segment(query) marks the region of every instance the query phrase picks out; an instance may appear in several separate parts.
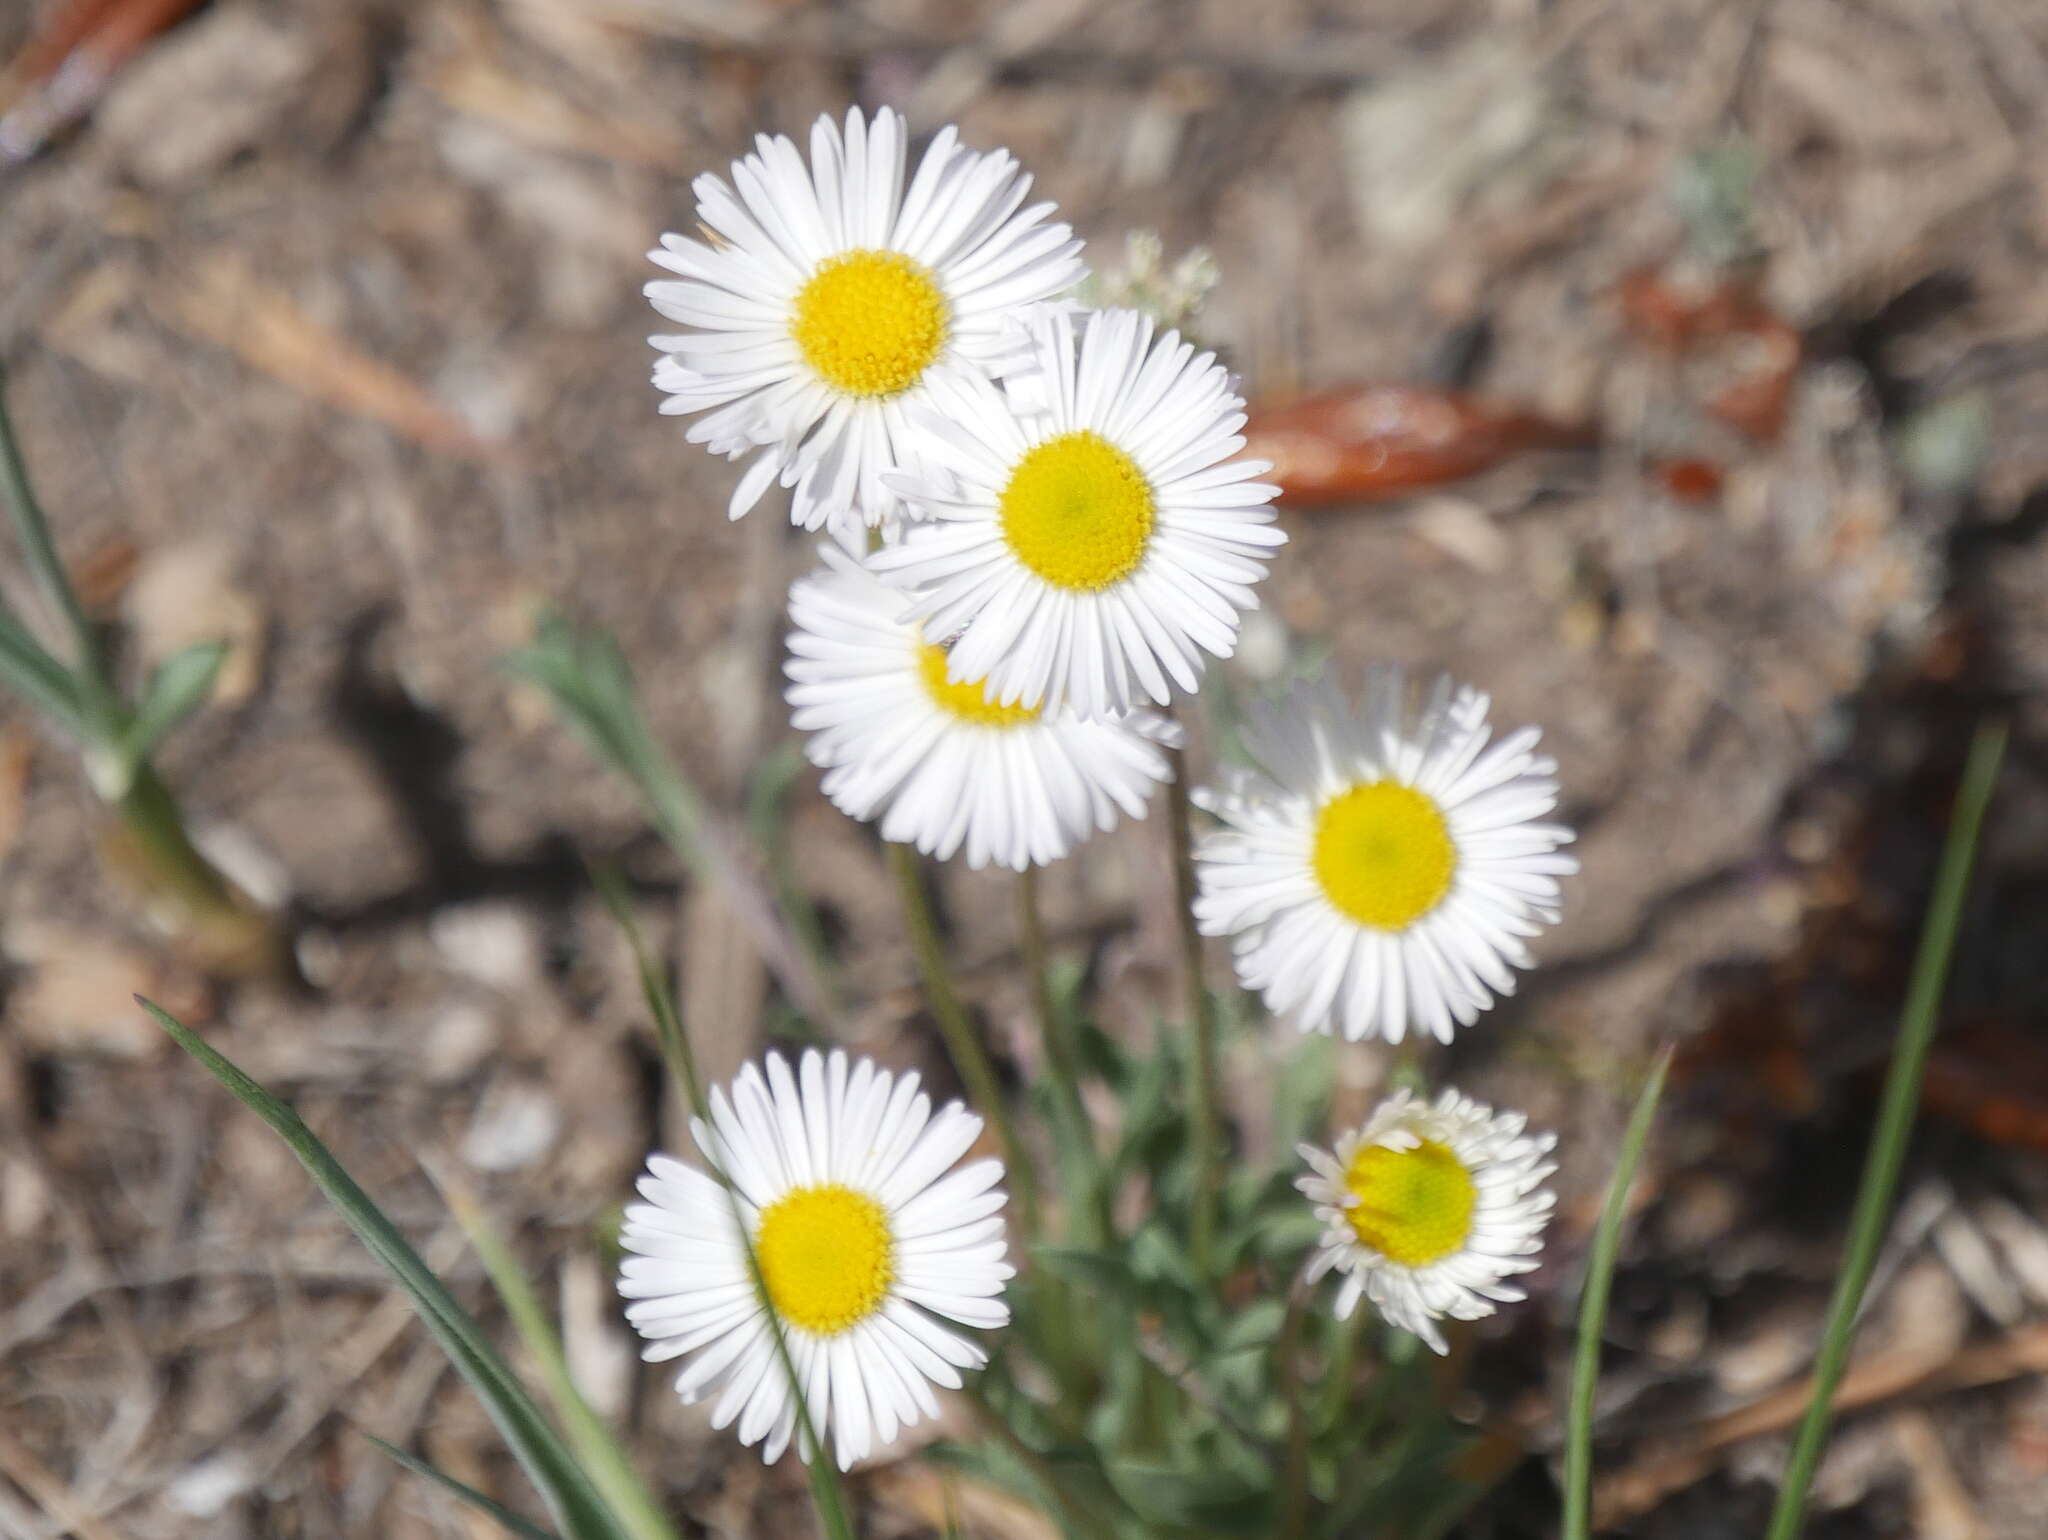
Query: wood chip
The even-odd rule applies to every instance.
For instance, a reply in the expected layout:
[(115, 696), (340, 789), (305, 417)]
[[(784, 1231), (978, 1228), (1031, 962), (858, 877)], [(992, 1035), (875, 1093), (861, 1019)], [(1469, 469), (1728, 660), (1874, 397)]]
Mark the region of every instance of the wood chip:
[(385, 424), (427, 448), (484, 461), (517, 461), (519, 452), (510, 442), (483, 437), (412, 378), (392, 366), (364, 354), (345, 337), (311, 318), (288, 296), (260, 282), (238, 257), (217, 253), (198, 268), (189, 284), (171, 292), (166, 305), (169, 321), (185, 334), (227, 349), (254, 368), (315, 399)]

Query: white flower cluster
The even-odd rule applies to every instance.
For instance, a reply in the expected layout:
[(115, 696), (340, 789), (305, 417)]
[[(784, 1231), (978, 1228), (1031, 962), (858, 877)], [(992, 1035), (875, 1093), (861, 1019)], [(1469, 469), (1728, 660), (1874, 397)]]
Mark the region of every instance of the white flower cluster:
[[(647, 297), (680, 331), (653, 337), (664, 412), (695, 417), (687, 437), (745, 465), (728, 507), (737, 519), (779, 484), (798, 527), (822, 533), (817, 568), (792, 586), (787, 699), (839, 808), (932, 855), (1021, 869), (1054, 861), (1145, 802), (1173, 773), (1164, 707), (1198, 689), (1209, 658), (1229, 658), (1282, 534), (1261, 463), (1242, 460), (1244, 405), (1223, 365), (1136, 309), (1082, 305), (1080, 246), (1007, 152), (973, 153), (944, 128), (912, 167), (904, 123), (886, 109), (817, 122), (806, 155), (782, 136), (694, 185), (703, 240), (665, 235)], [(622, 1287), (651, 1358), (684, 1358), (676, 1388), (775, 1459), (807, 1417), (844, 1466), (937, 1409), (932, 1394), (985, 1356), (951, 1326), (998, 1327), (1008, 1320), (1000, 1164), (985, 1159), (955, 1170), (981, 1123), (958, 1105), (935, 1113), (916, 1083), (837, 1053), (747, 1067), (694, 1133), (716, 1176), (655, 1156), (626, 1219)], [(1399, 669), (1371, 675), (1361, 710), (1326, 682), (1254, 711), (1241, 737), (1252, 764), (1196, 798), (1219, 825), (1197, 845), (1202, 930), (1231, 938), (1240, 982), (1304, 1029), (1395, 1041), (1416, 1030), (1446, 1041), (1512, 987), (1529, 938), (1556, 919), (1570, 831), (1548, 821), (1559, 790), (1532, 728), (1493, 741), (1486, 696), (1441, 680), (1417, 703)], [(1398, 1094), (1328, 1152), (1304, 1147), (1303, 1189), (1327, 1226), (1308, 1273), (1341, 1272), (1340, 1316), (1368, 1297), (1386, 1319), (1443, 1349), (1438, 1320), (1486, 1315), (1533, 1263), (1550, 1210), (1548, 1139), (1525, 1134), (1522, 1120), (1446, 1092), (1432, 1104)], [(1173, 279), (1190, 309), (1215, 279), (1206, 259)]]

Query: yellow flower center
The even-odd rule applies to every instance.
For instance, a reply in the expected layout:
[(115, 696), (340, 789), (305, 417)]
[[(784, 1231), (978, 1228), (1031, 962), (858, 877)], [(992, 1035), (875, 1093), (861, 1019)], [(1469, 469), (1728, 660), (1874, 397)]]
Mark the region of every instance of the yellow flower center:
[(886, 398), (914, 386), (947, 342), (950, 309), (933, 276), (911, 258), (890, 250), (857, 249), (826, 259), (796, 296), (790, 332), (808, 365), (829, 384), (847, 395)]
[(1324, 804), (1316, 823), (1312, 858), (1313, 872), (1326, 897), (1338, 910), (1362, 925), (1386, 931), (1402, 931), (1433, 909), (1449, 891), (1458, 856), (1443, 816), (1431, 798), (1411, 788), (1388, 780), (1355, 785)]
[(856, 1325), (880, 1308), (894, 1280), (894, 1242), (884, 1211), (874, 1199), (837, 1183), (795, 1189), (763, 1211), (755, 1241), (757, 1258), (770, 1300), (784, 1320), (815, 1335), (830, 1336)]
[(1006, 728), (1037, 720), (1041, 714), (1038, 707), (1000, 705), (990, 699), (983, 681), (956, 683), (948, 678), (948, 658), (945, 649), (930, 643), (919, 643), (919, 672), (924, 688), (941, 710), (958, 719), (973, 725)]
[(1132, 457), (1094, 432), (1085, 430), (1064, 433), (1033, 448), (1016, 464), (998, 504), (1005, 540), (1023, 565), (1054, 586), (1072, 591), (1099, 591), (1127, 577), (1140, 565), (1154, 525), (1155, 503), (1151, 487)]
[(1346, 1211), (1347, 1220), (1361, 1244), (1406, 1267), (1422, 1267), (1460, 1250), (1469, 1236), (1477, 1194), (1476, 1183), (1454, 1152), (1444, 1144), (1427, 1140), (1412, 1149), (1398, 1150), (1379, 1145), (1365, 1145), (1353, 1157), (1345, 1173), (1345, 1188), (1358, 1202)]

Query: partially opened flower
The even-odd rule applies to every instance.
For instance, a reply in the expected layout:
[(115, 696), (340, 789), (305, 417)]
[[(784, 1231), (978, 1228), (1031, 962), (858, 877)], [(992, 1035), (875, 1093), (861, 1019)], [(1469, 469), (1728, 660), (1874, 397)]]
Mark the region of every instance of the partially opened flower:
[(946, 651), (900, 617), (904, 600), (853, 559), (827, 546), (825, 567), (792, 586), (788, 698), (796, 727), (810, 734), (805, 751), (825, 772), (822, 789), (851, 817), (878, 820), (883, 838), (908, 843), (944, 860), (961, 850), (972, 868), (992, 863), (1019, 870), (1059, 859), (1094, 830), (1111, 828), (1120, 814), (1141, 819), (1147, 798), (1172, 772), (1158, 741), (1168, 729), (1158, 716), (1141, 710), (1121, 719), (1082, 720), (1070, 713), (995, 704), (980, 681), (951, 681)]
[(812, 1050), (794, 1073), (777, 1053), (743, 1069), (730, 1090), (710, 1094), (711, 1127), (693, 1123), (695, 1140), (732, 1185), (666, 1156), (653, 1156), (625, 1218), (620, 1289), (650, 1361), (687, 1357), (674, 1385), (686, 1403), (717, 1394), (712, 1420), (776, 1461), (794, 1439), (798, 1409), (761, 1295), (749, 1273), (744, 1239), (750, 1236), (767, 1296), (779, 1317), (813, 1428), (843, 1469), (938, 1410), (931, 1384), (955, 1388), (987, 1355), (939, 1318), (982, 1329), (1006, 1325), (1010, 1312), (1000, 1299), (1007, 1279), (1000, 1161), (985, 1159), (952, 1169), (978, 1137), (983, 1121), (956, 1102), (934, 1114), (914, 1072), (899, 1077), (836, 1050), (828, 1058)]
[(1514, 969), (1532, 965), (1524, 941), (1558, 919), (1559, 878), (1577, 870), (1577, 861), (1560, 850), (1572, 832), (1545, 819), (1559, 799), (1554, 761), (1534, 753), (1539, 731), (1526, 727), (1492, 743), (1486, 695), (1440, 677), (1417, 712), (1400, 668), (1371, 671), (1361, 713), (1328, 681), (1298, 685), (1282, 703), (1253, 707), (1241, 741), (1255, 766), (1194, 797), (1224, 824), (1197, 842), (1198, 920), (1205, 934), (1231, 936), (1239, 981), (1303, 1029), (1399, 1042), (1413, 1026), (1445, 1041), (1515, 985)]
[(1555, 1196), (1541, 1184), (1556, 1168), (1545, 1158), (1556, 1142), (1553, 1135), (1531, 1136), (1521, 1114), (1499, 1112), (1448, 1089), (1430, 1104), (1404, 1090), (1381, 1104), (1362, 1126), (1340, 1139), (1334, 1151), (1299, 1147), (1312, 1170), (1295, 1184), (1314, 1204), (1327, 1229), (1307, 1270), (1311, 1282), (1334, 1270), (1343, 1276), (1334, 1311), (1347, 1320), (1363, 1297), (1390, 1323), (1423, 1339), (1439, 1354), (1447, 1348), (1438, 1321), (1479, 1319), (1525, 1294), (1504, 1279), (1533, 1270)]
[(936, 376), (916, 420), (924, 429), (916, 469), (892, 480), (934, 522), (912, 526), (901, 543), (875, 554), (875, 571), (912, 593), (909, 612), (937, 635), (959, 634), (949, 657), (949, 679), (983, 681), (993, 701), (1096, 715), (1197, 689), (1207, 654), (1228, 658), (1269, 556), (1285, 539), (1267, 506), (1277, 489), (1256, 480), (1265, 462), (1239, 460), (1243, 408), (1222, 365), (1170, 332), (1155, 339), (1150, 321), (1128, 309), (1091, 312), (1077, 341), (1069, 314), (1046, 308), (1033, 320), (1029, 359), (1001, 389), (971, 375)]
[(647, 284), (646, 293), (659, 313), (694, 330), (650, 339), (663, 354), (653, 374), (668, 413), (708, 412), (687, 435), (730, 459), (753, 454), (728, 506), (733, 518), (745, 513), (775, 479), (794, 488), (792, 518), (802, 527), (846, 531), (883, 522), (900, 508), (878, 477), (904, 460), (905, 412), (939, 366), (989, 367), (1013, 341), (1018, 308), (1062, 293), (1083, 275), (1078, 243), (1064, 224), (1046, 223), (1052, 203), (1022, 206), (1032, 182), (1007, 152), (975, 153), (960, 148), (952, 126), (938, 132), (905, 188), (906, 131), (901, 117), (884, 107), (870, 123), (854, 108), (841, 124), (822, 116), (811, 132), (809, 165), (787, 137), (759, 136), (755, 152), (734, 163), (731, 184), (709, 173), (694, 183), (699, 215), (712, 243), (668, 233), (650, 259), (680, 276)]

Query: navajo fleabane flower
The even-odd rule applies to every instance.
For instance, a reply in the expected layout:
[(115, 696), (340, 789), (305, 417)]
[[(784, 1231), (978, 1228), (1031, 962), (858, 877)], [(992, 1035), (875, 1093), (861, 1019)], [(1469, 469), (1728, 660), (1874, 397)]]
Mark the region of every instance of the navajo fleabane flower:
[(1058, 295), (1082, 277), (1079, 248), (1066, 225), (1045, 223), (1053, 204), (1022, 205), (1032, 182), (1007, 152), (966, 152), (951, 126), (938, 132), (906, 188), (903, 119), (885, 107), (869, 123), (856, 108), (842, 126), (825, 116), (812, 128), (809, 166), (788, 137), (757, 137), (756, 152), (733, 163), (731, 184), (709, 173), (694, 182), (699, 217), (716, 244), (667, 233), (650, 259), (681, 276), (647, 284), (646, 295), (663, 316), (696, 329), (650, 339), (662, 353), (653, 380), (667, 394), (664, 413), (707, 412), (687, 434), (727, 458), (754, 455), (730, 499), (729, 514), (737, 519), (776, 479), (793, 488), (792, 517), (801, 527), (851, 531), (897, 514), (899, 501), (877, 478), (904, 460), (905, 412), (939, 366), (989, 367), (1013, 340), (1018, 308)]
[(742, 1234), (750, 1235), (768, 1298), (779, 1316), (813, 1428), (845, 1468), (938, 1409), (930, 1384), (955, 1388), (987, 1355), (935, 1317), (982, 1328), (1002, 1327), (1010, 1317), (999, 1297), (1014, 1271), (1005, 1256), (1001, 1162), (988, 1158), (951, 1170), (977, 1138), (983, 1121), (954, 1102), (934, 1115), (915, 1072), (898, 1077), (837, 1050), (827, 1058), (812, 1050), (795, 1073), (774, 1053), (710, 1097), (712, 1128), (694, 1122), (693, 1136), (732, 1188), (695, 1168), (656, 1154), (637, 1186), (645, 1202), (628, 1207), (621, 1242), (627, 1252), (619, 1285), (650, 1362), (690, 1355), (674, 1385), (687, 1403), (717, 1392), (713, 1426), (738, 1425), (738, 1436), (772, 1463), (790, 1446), (798, 1411), (760, 1293), (749, 1274)]
[(1120, 813), (1141, 819), (1150, 793), (1171, 774), (1158, 742), (1167, 724), (1142, 709), (1122, 719), (1081, 720), (1069, 713), (994, 704), (980, 682), (950, 680), (945, 650), (900, 616), (905, 601), (850, 556), (827, 546), (824, 568), (792, 586), (788, 698), (796, 727), (811, 734), (805, 751), (824, 770), (823, 791), (850, 817), (879, 820), (882, 835), (944, 859), (963, 849), (970, 867), (994, 863), (1019, 870), (1059, 859), (1094, 830), (1111, 828)]
[(1533, 1270), (1555, 1196), (1541, 1185), (1556, 1167), (1545, 1158), (1556, 1138), (1528, 1135), (1523, 1115), (1499, 1112), (1447, 1089), (1431, 1105), (1403, 1090), (1380, 1105), (1362, 1126), (1341, 1138), (1332, 1153), (1305, 1144), (1298, 1150), (1312, 1170), (1295, 1184), (1314, 1204), (1327, 1229), (1307, 1270), (1311, 1283), (1333, 1269), (1345, 1275), (1334, 1306), (1339, 1319), (1348, 1319), (1362, 1296), (1386, 1319), (1444, 1353), (1446, 1345), (1436, 1323), (1444, 1319), (1472, 1320), (1494, 1313), (1497, 1304), (1526, 1297), (1504, 1279)]
[(962, 633), (950, 651), (949, 678), (981, 680), (998, 703), (1072, 708), (1088, 717), (1126, 708), (1137, 698), (1167, 703), (1173, 686), (1195, 691), (1207, 653), (1227, 658), (1270, 553), (1286, 539), (1266, 506), (1277, 490), (1256, 480), (1265, 463), (1237, 460), (1244, 414), (1223, 367), (1170, 332), (1155, 340), (1150, 321), (1127, 309), (1089, 313), (1077, 347), (1073, 319), (1064, 312), (1041, 310), (1032, 323), (1030, 357), (1003, 389), (957, 373), (933, 380), (916, 473), (890, 478), (935, 523), (912, 526), (901, 544), (876, 553), (872, 565), (891, 583), (913, 591), (909, 613), (936, 634)]
[(1525, 727), (1489, 747), (1488, 697), (1443, 677), (1414, 713), (1402, 670), (1382, 667), (1369, 673), (1362, 714), (1329, 681), (1298, 685), (1282, 704), (1254, 706), (1241, 741), (1256, 767), (1194, 797), (1225, 824), (1198, 842), (1198, 919), (1205, 934), (1231, 936), (1239, 980), (1303, 1029), (1399, 1042), (1412, 1026), (1445, 1041), (1516, 984), (1512, 969), (1532, 964), (1523, 941), (1558, 919), (1559, 878), (1578, 868), (1560, 849), (1572, 832), (1542, 819), (1558, 802), (1554, 761), (1534, 754), (1539, 731)]

